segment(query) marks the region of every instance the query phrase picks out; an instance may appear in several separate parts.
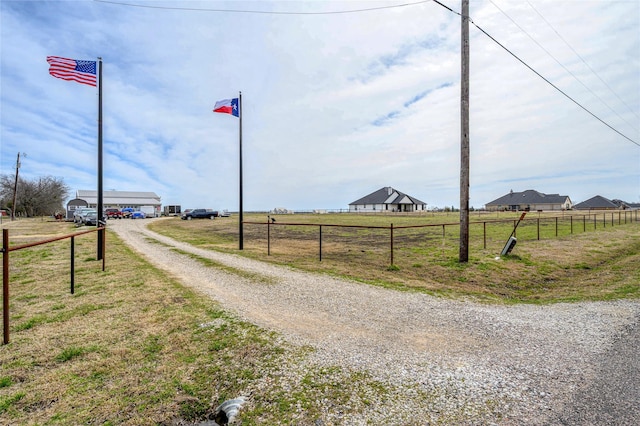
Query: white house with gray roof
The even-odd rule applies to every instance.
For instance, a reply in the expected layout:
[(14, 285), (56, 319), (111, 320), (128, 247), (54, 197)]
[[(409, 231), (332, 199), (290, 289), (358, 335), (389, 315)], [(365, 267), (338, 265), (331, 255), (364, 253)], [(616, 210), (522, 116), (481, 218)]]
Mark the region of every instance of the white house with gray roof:
[(425, 211), (427, 207), (426, 203), (399, 191), (391, 187), (384, 187), (376, 191), (349, 204), (349, 212), (372, 212), (376, 213), (393, 212), (410, 212)]

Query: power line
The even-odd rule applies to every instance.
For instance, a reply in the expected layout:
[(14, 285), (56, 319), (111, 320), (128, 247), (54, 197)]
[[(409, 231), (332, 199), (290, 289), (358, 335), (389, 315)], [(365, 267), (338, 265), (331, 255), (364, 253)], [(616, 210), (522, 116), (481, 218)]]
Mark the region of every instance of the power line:
[[(469, 17), (469, 20), (473, 25), (490, 39), (524, 65), (559, 92), (593, 117), (609, 128), (634, 144), (640, 147), (640, 143), (630, 138), (606, 122), (577, 101), (550, 81), (510, 50), (499, 42), (493, 37), (478, 25)], [(455, 11), (437, 0), (432, 0), (436, 3), (457, 15), (462, 16), (460, 13)]]
[[(622, 121), (626, 122), (629, 126), (633, 127), (638, 130), (634, 125), (630, 123), (624, 118), (590, 88), (579, 78), (570, 70), (566, 67), (535, 39), (510, 16), (503, 10), (491, 0), (488, 1), (492, 4), (526, 35), (537, 45), (550, 57), (587, 90), (595, 97), (599, 100), (612, 112), (618, 116)], [(574, 49), (574, 53), (578, 54), (577, 53)]]
[(560, 34), (528, 0), (526, 1), (529, 5), (540, 17), (572, 51), (599, 80), (628, 108), (630, 112), (640, 119), (640, 115), (629, 106), (601, 77), (585, 60)]
[(193, 8), (183, 7), (174, 7), (164, 6), (146, 5), (111, 1), (105, 0), (92, 0), (95, 2), (110, 4), (121, 6), (145, 8), (152, 9), (171, 10), (192, 11), (207, 12), (230, 13), (266, 14), (271, 15), (324, 15), (341, 14), (358, 13), (389, 9), (412, 6), (427, 3), (434, 0), (425, 0), (409, 3), (394, 5), (357, 9), (337, 11), (313, 12), (272, 11), (258, 10), (226, 9)]
[(555, 85), (550, 81), (534, 69), (512, 52), (485, 31), (474, 22), (470, 18), (470, 22), (483, 33), (515, 58), (550, 85), (589, 114), (618, 134), (636, 145), (640, 147), (640, 143), (633, 140), (616, 129), (603, 120), (566, 93)]
[(535, 39), (510, 16), (503, 10), (491, 0), (488, 1), (492, 4), (526, 35), (537, 45), (550, 57), (587, 90), (595, 97), (603, 103), (609, 110), (615, 114), (623, 121), (627, 123), (630, 127), (635, 127), (624, 118), (608, 104), (590, 88), (570, 70), (566, 67)]

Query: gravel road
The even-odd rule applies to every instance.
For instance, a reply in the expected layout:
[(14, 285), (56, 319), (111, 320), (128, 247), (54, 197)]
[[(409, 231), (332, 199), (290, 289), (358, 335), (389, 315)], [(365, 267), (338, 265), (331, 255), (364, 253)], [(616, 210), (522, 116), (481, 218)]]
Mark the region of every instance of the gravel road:
[[(158, 267), (177, 277), (185, 284), (210, 297), (241, 318), (278, 333), (294, 345), (309, 345), (315, 349), (306, 361), (313, 366), (340, 366), (347, 371), (362, 371), (393, 389), (384, 402), (371, 403), (364, 418), (346, 419), (328, 409), (323, 424), (386, 424), (409, 425), (436, 422), (467, 424), (567, 424), (635, 424), (638, 411), (638, 381), (624, 380), (638, 375), (638, 325), (640, 302), (629, 301), (545, 305), (492, 306), (466, 301), (454, 301), (418, 293), (400, 292), (267, 264), (238, 256), (200, 249), (151, 232), (145, 226), (153, 219), (108, 221), (109, 228)], [(206, 266), (172, 248), (197, 255), (245, 272), (237, 274)], [(262, 386), (269, 386), (269, 378), (264, 378)]]

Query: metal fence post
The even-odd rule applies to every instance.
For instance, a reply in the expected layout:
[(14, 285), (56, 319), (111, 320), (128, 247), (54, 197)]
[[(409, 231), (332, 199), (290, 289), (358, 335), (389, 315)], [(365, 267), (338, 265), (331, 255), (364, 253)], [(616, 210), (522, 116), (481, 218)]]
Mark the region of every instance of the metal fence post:
[(486, 249), (486, 222), (487, 221), (483, 222), (483, 248)]
[(322, 259), (322, 225), (319, 225), (319, 260), (321, 263)]
[(390, 265), (393, 266), (394, 262), (394, 242), (393, 227), (393, 223), (391, 223), (390, 228), (390, 261), (391, 261)]
[(71, 294), (74, 294), (75, 282), (75, 241), (73, 236), (69, 239), (71, 240), (70, 245), (70, 279), (71, 277), (70, 290)]
[(106, 222), (105, 224), (100, 232), (102, 233), (102, 269), (103, 273), (105, 271), (106, 253), (106, 226)]

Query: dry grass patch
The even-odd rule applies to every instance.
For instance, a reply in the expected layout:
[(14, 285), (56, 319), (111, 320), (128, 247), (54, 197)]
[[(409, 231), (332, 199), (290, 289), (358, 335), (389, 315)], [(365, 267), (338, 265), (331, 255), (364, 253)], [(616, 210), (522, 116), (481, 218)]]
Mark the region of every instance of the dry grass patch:
[[(112, 425), (174, 425), (194, 424), (208, 419), (216, 406), (225, 400), (242, 395), (251, 395), (241, 412), (242, 425), (327, 423), (327, 406), (337, 413), (346, 413), (358, 419), (369, 409), (370, 401), (402, 393), (364, 374), (337, 367), (316, 367), (305, 360), (311, 348), (294, 349), (282, 342), (279, 337), (239, 320), (221, 309), (215, 302), (180, 285), (176, 280), (153, 267), (126, 246), (113, 233), (107, 233), (106, 271), (101, 271), (101, 262), (95, 261), (96, 235), (90, 234), (76, 237), (76, 293), (69, 293), (69, 240), (11, 252), (11, 342), (0, 347), (0, 425), (68, 425), (89, 424)], [(11, 241), (24, 241), (30, 235), (61, 235), (75, 231), (73, 225), (26, 220), (10, 223)]]
[[(181, 419), (192, 421), (206, 418), (217, 404), (242, 393), (252, 378), (257, 377), (284, 352), (269, 334), (229, 316), (213, 303), (180, 285), (173, 279), (153, 268), (109, 233), (107, 237), (107, 271), (101, 272), (101, 263), (94, 260), (96, 244), (95, 234), (76, 237), (76, 293), (71, 295), (69, 289), (69, 240), (11, 252), (11, 342), (0, 349), (0, 424), (168, 424)], [(54, 223), (42, 225), (32, 220), (32, 227), (24, 235), (18, 225), (13, 225), (10, 232), (18, 242), (26, 235), (64, 234), (75, 230), (72, 225)]]
[[(632, 265), (640, 260), (640, 227), (638, 222), (608, 221), (605, 228), (599, 216), (596, 226), (589, 220), (585, 231), (580, 217), (574, 218), (572, 227), (569, 215), (557, 218), (547, 214), (532, 213), (518, 229), (518, 243), (512, 255), (496, 260), (519, 214), (472, 214), (472, 221), (488, 221), (486, 225), (473, 223), (470, 230), (470, 260), (466, 265), (458, 262), (458, 227), (453, 225), (403, 229), (394, 229), (394, 260), (391, 266), (389, 229), (365, 229), (322, 226), (322, 262), (319, 253), (319, 226), (283, 225), (291, 223), (383, 226), (406, 226), (455, 222), (455, 215), (405, 215), (401, 216), (369, 215), (277, 215), (277, 224), (269, 228), (270, 243), (267, 238), (266, 214), (245, 215), (245, 221), (262, 223), (244, 225), (244, 251), (237, 250), (238, 217), (218, 219), (214, 221), (185, 221), (170, 219), (155, 222), (151, 227), (154, 231), (200, 247), (241, 254), (248, 257), (307, 270), (347, 277), (368, 283), (400, 289), (426, 292), (451, 297), (471, 297), (479, 300), (514, 303), (542, 303), (579, 300), (603, 300), (640, 296), (640, 271)], [(502, 223), (492, 222), (498, 219), (509, 219)]]

